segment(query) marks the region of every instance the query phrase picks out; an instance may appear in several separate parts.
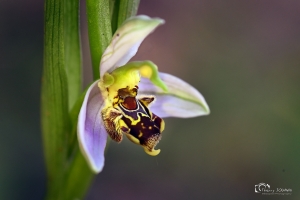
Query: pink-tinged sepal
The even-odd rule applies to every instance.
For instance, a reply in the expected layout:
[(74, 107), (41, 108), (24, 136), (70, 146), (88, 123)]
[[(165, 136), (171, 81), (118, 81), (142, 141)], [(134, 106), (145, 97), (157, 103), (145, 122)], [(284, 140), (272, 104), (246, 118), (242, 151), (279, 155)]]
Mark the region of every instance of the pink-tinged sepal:
[(100, 81), (96, 81), (91, 85), (87, 91), (79, 114), (78, 121), (78, 138), (81, 151), (88, 162), (88, 163), (91, 168), (95, 173), (99, 173), (102, 169), (104, 165), (104, 152), (106, 144), (107, 138), (107, 133), (104, 127), (103, 122), (101, 115), (101, 111), (104, 103), (103, 99), (97, 84)]
[(145, 94), (150, 95), (148, 94), (155, 95), (156, 99), (155, 103), (151, 104), (151, 111), (162, 118), (167, 117), (179, 117), (184, 118), (200, 116), (209, 114), (210, 110), (204, 98), (199, 91), (189, 84), (175, 76), (165, 73), (160, 72), (159, 75), (162, 81), (166, 84), (168, 88), (167, 92), (156, 86), (151, 83), (148, 79), (142, 78), (139, 84), (139, 94), (143, 95)]

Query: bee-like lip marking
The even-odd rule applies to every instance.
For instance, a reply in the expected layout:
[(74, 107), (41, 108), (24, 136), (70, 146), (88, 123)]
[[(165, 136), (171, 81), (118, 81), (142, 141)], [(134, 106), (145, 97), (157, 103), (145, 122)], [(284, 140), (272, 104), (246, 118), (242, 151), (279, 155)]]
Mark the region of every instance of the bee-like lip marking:
[[(138, 91), (138, 85), (133, 88), (128, 87), (119, 89), (114, 102), (113, 106), (102, 113), (102, 116), (105, 122), (105, 125), (111, 138), (117, 141), (121, 141), (124, 134), (133, 142), (142, 146), (147, 154), (154, 156), (159, 154), (160, 150), (154, 150), (155, 146), (157, 145), (161, 138), (161, 133), (164, 128), (164, 121), (149, 110), (148, 106), (156, 99), (152, 96), (147, 96), (137, 100), (136, 96)], [(115, 112), (117, 115), (113, 115)]]

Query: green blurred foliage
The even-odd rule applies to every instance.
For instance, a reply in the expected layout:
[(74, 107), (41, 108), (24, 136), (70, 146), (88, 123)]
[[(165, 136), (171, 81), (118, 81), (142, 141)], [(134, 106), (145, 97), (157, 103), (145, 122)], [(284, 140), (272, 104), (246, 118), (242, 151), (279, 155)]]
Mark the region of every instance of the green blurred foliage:
[[(239, 1), (235, 0), (223, 1), (174, 1), (168, 0), (162, 1), (141, 1), (138, 13), (165, 19), (167, 23), (160, 27), (146, 39), (134, 60), (151, 60), (158, 65), (160, 70), (178, 76), (195, 86), (205, 97), (211, 109), (211, 115), (192, 119), (166, 119), (166, 128), (158, 147), (162, 150), (160, 156), (154, 157), (147, 156), (140, 147), (131, 143), (125, 138), (121, 145), (111, 142), (107, 152), (105, 169), (97, 177), (86, 199), (90, 200), (103, 199), (264, 199), (299, 199), (300, 177), (300, 120), (300, 94), (299, 90), (300, 80), (300, 28), (299, 19), (300, 5), (297, 0), (279, 1)], [(28, 1), (17, 4), (7, 1), (0, 1), (0, 56), (1, 60), (0, 73), (0, 120), (0, 199), (41, 199), (45, 192), (45, 172), (42, 153), (39, 113), (40, 78), (42, 69), (43, 29), (43, 2)], [(275, 196), (269, 197), (254, 193), (254, 185), (262, 182), (270, 184), (271, 188), (293, 188), (292, 196)], [(87, 52), (83, 52), (86, 83), (91, 79), (91, 69), (90, 58)], [(82, 25), (83, 46), (85, 50), (87, 40), (86, 25)]]

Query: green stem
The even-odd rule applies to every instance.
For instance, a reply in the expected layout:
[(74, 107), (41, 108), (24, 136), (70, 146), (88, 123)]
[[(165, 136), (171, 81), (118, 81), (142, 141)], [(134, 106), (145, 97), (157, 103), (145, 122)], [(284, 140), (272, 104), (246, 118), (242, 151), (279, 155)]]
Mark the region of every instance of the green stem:
[(112, 34), (114, 34), (117, 29), (117, 28), (121, 26), (125, 20), (132, 16), (135, 16), (137, 12), (140, 0), (111, 0), (110, 3), (111, 16)]
[(61, 185), (66, 164), (67, 154), (67, 139), (70, 128), (68, 109), (68, 93), (67, 78), (65, 70), (64, 37), (64, 17), (63, 13), (64, 5), (64, 1), (54, 0), (45, 0), (45, 21), (44, 56), (44, 64), (42, 82), (41, 111), (41, 116), (43, 137), (45, 157), (46, 162), (48, 183), (47, 184), (47, 199), (57, 199), (61, 194)]
[(112, 34), (114, 34), (118, 27), (118, 17), (120, 4), (120, 0), (112, 0), (114, 1), (110, 1), (110, 5), (111, 17), (111, 24)]
[(65, 0), (64, 13), (64, 36), (65, 46), (64, 44), (65, 52), (65, 65), (68, 81), (69, 106), (69, 111), (74, 105), (74, 104), (81, 93), (82, 79), (82, 64), (81, 55), (80, 42), (79, 19), (79, 6), (80, 0)]
[(100, 61), (102, 55), (108, 45), (110, 41), (112, 36), (111, 27), (109, 8), (109, 0), (86, 0), (87, 7), (88, 29), (90, 49), (91, 53), (93, 70), (93, 74), (94, 80), (99, 79), (100, 75), (99, 69)]
[(120, 6), (118, 16), (118, 27), (120, 27), (126, 19), (132, 16), (135, 16), (137, 12), (140, 1), (141, 0), (121, 0), (120, 2)]
[(81, 153), (79, 149), (79, 146), (77, 144), (74, 157), (66, 175), (66, 182), (65, 186), (64, 199), (82, 199), (85, 195), (95, 175), (90, 169), (86, 161), (86, 160)]

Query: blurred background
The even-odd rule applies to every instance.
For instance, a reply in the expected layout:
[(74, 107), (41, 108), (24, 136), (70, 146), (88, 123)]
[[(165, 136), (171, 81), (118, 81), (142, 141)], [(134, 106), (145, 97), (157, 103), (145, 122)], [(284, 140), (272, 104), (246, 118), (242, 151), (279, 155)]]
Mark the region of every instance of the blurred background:
[[(166, 24), (160, 27), (144, 41), (137, 55), (133, 60), (151, 60), (158, 65), (160, 70), (180, 77), (198, 89), (206, 99), (211, 109), (210, 116), (187, 119), (167, 118), (162, 140), (157, 147), (162, 150), (160, 155), (156, 157), (147, 156), (139, 146), (134, 145), (125, 138), (121, 144), (111, 143), (106, 158), (106, 162), (103, 172), (97, 176), (86, 197), (87, 200), (110, 199), (238, 199), (300, 199), (300, 32), (300, 2), (296, 0), (282, 1), (278, 0), (252, 1), (222, 0), (151, 1), (141, 0), (139, 13), (166, 19)], [(36, 200), (43, 199), (45, 192), (45, 174), (39, 116), (40, 92), (40, 84), (43, 61), (43, 2), (34, 0), (18, 1), (0, 0), (0, 191), (0, 199), (27, 199)], [(84, 2), (82, 2), (82, 33), (85, 86), (91, 81), (91, 66), (88, 46)], [(262, 182), (269, 184), (272, 189), (281, 188), (292, 189), (292, 195), (262, 195), (254, 192), (255, 185)]]

